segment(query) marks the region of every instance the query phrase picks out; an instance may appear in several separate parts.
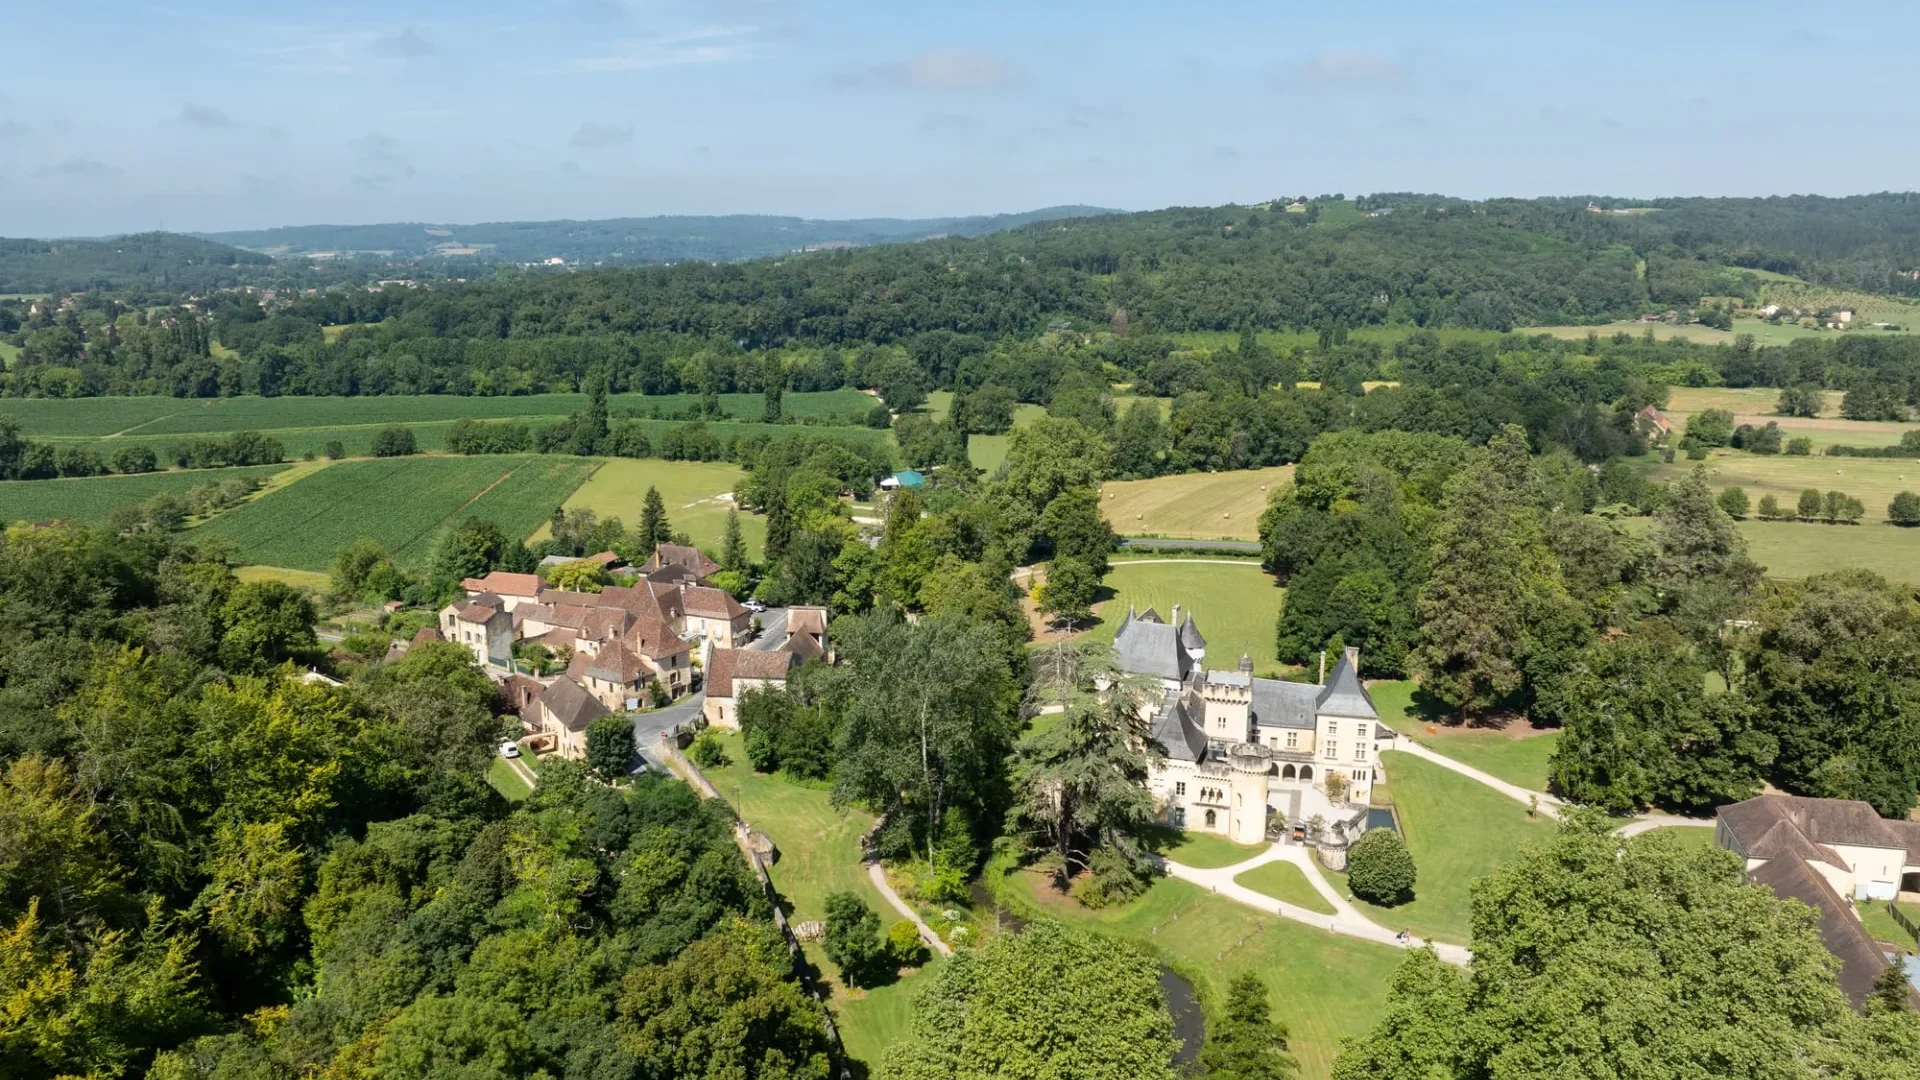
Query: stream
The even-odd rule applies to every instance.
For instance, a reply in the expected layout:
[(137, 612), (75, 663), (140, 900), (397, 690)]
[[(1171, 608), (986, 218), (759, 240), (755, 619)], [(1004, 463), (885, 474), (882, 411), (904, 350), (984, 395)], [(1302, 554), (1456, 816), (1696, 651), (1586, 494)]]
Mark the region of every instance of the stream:
[[(1162, 965), (1159, 970), (1159, 988), (1173, 1021), (1174, 1036), (1180, 1043), (1173, 1056), (1173, 1062), (1176, 1066), (1189, 1064), (1197, 1060), (1205, 1038), (1205, 1018), (1192, 983), (1168, 966)], [(1001, 928), (1017, 933), (1028, 925), (1028, 920), (998, 905), (984, 884), (975, 881), (971, 891), (971, 899), (976, 909), (992, 910)]]

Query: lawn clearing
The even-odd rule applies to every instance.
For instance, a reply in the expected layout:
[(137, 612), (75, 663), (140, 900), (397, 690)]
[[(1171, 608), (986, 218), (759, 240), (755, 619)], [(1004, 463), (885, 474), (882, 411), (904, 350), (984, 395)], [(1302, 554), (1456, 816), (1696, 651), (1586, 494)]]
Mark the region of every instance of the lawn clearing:
[(330, 573), (261, 565), (243, 565), (235, 568), (236, 577), (243, 582), (276, 581), (310, 593), (324, 593), (331, 588), (332, 581)]
[(1111, 642), (1130, 605), (1140, 614), (1152, 607), (1163, 620), (1171, 621), (1174, 604), (1182, 605), (1182, 616), (1191, 611), (1207, 643), (1207, 664), (1213, 668), (1234, 669), (1243, 653), (1253, 658), (1258, 675), (1279, 675), (1286, 670), (1275, 657), (1275, 626), (1286, 593), (1255, 562), (1159, 561), (1117, 562), (1105, 580), (1103, 591), (1113, 594), (1096, 605), (1097, 622), (1086, 634), (1092, 641)]
[(1684, 432), (1688, 419), (1696, 412), (1711, 408), (1733, 412), (1736, 424), (1750, 424), (1760, 428), (1770, 422), (1778, 424), (1787, 438), (1808, 437), (1817, 449), (1831, 445), (1886, 446), (1898, 444), (1904, 431), (1920, 429), (1920, 425), (1887, 421), (1856, 421), (1840, 417), (1841, 391), (1823, 391), (1823, 406), (1819, 417), (1790, 417), (1775, 414), (1780, 391), (1772, 388), (1675, 388), (1671, 390), (1665, 412), (1675, 425), (1677, 434)]
[[(731, 491), (744, 472), (732, 464), (664, 461), (653, 459), (607, 459), (564, 503), (566, 510), (591, 509), (599, 518), (617, 517), (630, 527), (638, 525), (646, 490), (651, 486), (659, 489), (672, 530), (686, 532), (697, 545), (718, 555), (723, 545), (727, 512), (733, 507)], [(763, 515), (741, 512), (742, 533), (750, 555), (757, 559), (764, 545), (765, 521)], [(543, 525), (535, 538), (545, 537), (547, 531)]]
[(1177, 842), (1160, 853), (1168, 859), (1196, 869), (1210, 869), (1226, 867), (1248, 860), (1260, 854), (1265, 845), (1242, 845), (1219, 836), (1195, 831), (1182, 831)]
[(1604, 339), (1622, 331), (1640, 340), (1650, 329), (1656, 341), (1665, 341), (1676, 337), (1695, 343), (1713, 345), (1732, 345), (1739, 334), (1751, 335), (1757, 344), (1765, 346), (1786, 345), (1801, 337), (1833, 337), (1833, 332), (1805, 328), (1790, 324), (1775, 325), (1760, 320), (1737, 319), (1731, 332), (1694, 324), (1643, 323), (1635, 321), (1620, 321), (1594, 326), (1553, 326), (1517, 328), (1515, 332), (1523, 335), (1546, 334), (1562, 339), (1583, 340), (1591, 333)]
[[(1727, 387), (1670, 387), (1667, 405), (1662, 407), (1664, 412), (1688, 414), (1706, 409), (1722, 409), (1741, 417), (1758, 417), (1763, 424), (1766, 420), (1784, 420), (1789, 418), (1775, 414), (1781, 390), (1768, 387), (1731, 388)], [(1823, 401), (1820, 418), (1838, 418), (1844, 392), (1836, 390), (1822, 391)]]
[(487, 776), (488, 782), (505, 798), (510, 802), (517, 803), (522, 802), (531, 795), (532, 789), (518, 773), (503, 759), (496, 755), (490, 764)]
[[(1009, 436), (1005, 434), (996, 435), (974, 434), (969, 436), (968, 455), (972, 465), (991, 476), (1004, 462), (1008, 452)], [(952, 391), (934, 391), (928, 394), (926, 413), (936, 420), (944, 420), (951, 411)], [(1021, 402), (1014, 406), (1013, 427), (1022, 427), (1047, 414), (1045, 408), (1036, 404)]]
[(511, 455), (464, 458), (425, 456), (341, 462), (226, 513), (196, 530), (197, 536), (226, 542), (240, 562), (323, 572), (341, 547), (363, 536), (377, 540), (405, 566), (424, 567), (439, 537), (467, 518), (491, 519), (511, 537), (528, 536), (587, 477), (597, 460), (562, 456)]
[(11, 367), (22, 351), (21, 347), (0, 341), (0, 371)]
[(1234, 879), (1236, 883), (1277, 900), (1327, 915), (1336, 914), (1335, 910), (1308, 881), (1303, 871), (1291, 862), (1276, 861), (1267, 863), (1237, 875)]
[(141, 474), (41, 480), (0, 482), (0, 522), (65, 520), (84, 525), (103, 525), (113, 509), (139, 504), (161, 492), (183, 499), (191, 488), (239, 477), (265, 479), (289, 467), (284, 465), (220, 469), (180, 470)]
[(1543, 793), (1547, 791), (1548, 762), (1561, 736), (1557, 730), (1533, 730), (1523, 719), (1502, 729), (1453, 726), (1426, 719), (1412, 711), (1413, 682), (1400, 680), (1373, 682), (1369, 688), (1382, 722), (1426, 747), (1513, 784)]
[[(1913, 954), (1917, 947), (1915, 937), (1897, 922), (1887, 910), (1887, 902), (1874, 900), (1861, 901), (1855, 900), (1854, 905), (1868, 932), (1877, 940), (1900, 946), (1909, 954)], [(1907, 903), (1901, 905), (1901, 910), (1910, 921), (1920, 925), (1920, 904)]]
[(1796, 579), (1827, 571), (1851, 568), (1869, 569), (1895, 582), (1920, 583), (1920, 531), (1887, 525), (1831, 526), (1820, 524), (1745, 520), (1738, 525), (1748, 541), (1750, 557), (1766, 568), (1768, 577)]
[[(830, 806), (828, 789), (801, 785), (754, 773), (747, 764), (740, 735), (730, 732), (716, 732), (731, 759), (728, 766), (703, 770), (723, 798), (733, 806), (742, 820), (772, 838), (778, 857), (769, 873), (792, 921), (824, 920), (826, 896), (838, 891), (854, 891), (878, 913), (885, 927), (900, 917), (872, 885), (862, 861), (859, 839), (873, 825), (873, 816), (857, 809), (843, 813)], [(816, 942), (807, 944), (807, 954), (817, 968), (837, 984), (833, 1004), (843, 1020), (843, 1038), (851, 1055), (876, 1067), (883, 1048), (906, 1035), (912, 995), (928, 981), (920, 973), (881, 987), (851, 992), (838, 984), (838, 974)]]
[[(1469, 936), (1470, 885), (1516, 855), (1524, 843), (1549, 839), (1558, 827), (1547, 813), (1530, 818), (1526, 808), (1472, 779), (1403, 752), (1387, 751), (1382, 754), (1400, 827), (1416, 864), (1418, 874), (1414, 900), (1388, 909), (1354, 899), (1355, 906), (1379, 924), (1395, 930), (1406, 927), (1418, 935), (1465, 945)], [(1344, 874), (1328, 873), (1329, 878), (1344, 895), (1348, 892)]]
[(1292, 481), (1293, 465), (1261, 469), (1170, 476), (1144, 480), (1107, 482), (1101, 489), (1102, 510), (1120, 535), (1205, 539), (1258, 540), (1258, 521), (1272, 491)]
[(998, 891), (1017, 907), (1143, 944), (1195, 982), (1204, 1002), (1216, 1009), (1224, 1002), (1228, 983), (1236, 974), (1251, 971), (1266, 981), (1274, 1017), (1289, 1025), (1291, 1053), (1300, 1061), (1302, 1078), (1317, 1080), (1329, 1076), (1342, 1039), (1365, 1033), (1382, 1014), (1388, 980), (1402, 959), (1400, 950), (1333, 934), (1273, 916), (1211, 894), (1191, 883), (1161, 878), (1138, 900), (1115, 908), (1090, 911), (1052, 891), (1043, 875), (1018, 871), (1000, 884)]
[[(1742, 486), (1755, 505), (1766, 494), (1774, 495), (1784, 510), (1792, 511), (1803, 489), (1812, 488), (1823, 492), (1836, 489), (1861, 500), (1865, 508), (1864, 526), (1830, 526), (1837, 529), (1858, 530), (1885, 521), (1889, 501), (1901, 490), (1920, 491), (1920, 459), (1842, 458), (1818, 456), (1757, 455), (1733, 450), (1714, 450), (1704, 463), (1709, 473), (1708, 482), (1716, 492), (1730, 486)], [(1655, 466), (1650, 471), (1651, 478), (1668, 482), (1686, 475), (1698, 463), (1682, 460)]]

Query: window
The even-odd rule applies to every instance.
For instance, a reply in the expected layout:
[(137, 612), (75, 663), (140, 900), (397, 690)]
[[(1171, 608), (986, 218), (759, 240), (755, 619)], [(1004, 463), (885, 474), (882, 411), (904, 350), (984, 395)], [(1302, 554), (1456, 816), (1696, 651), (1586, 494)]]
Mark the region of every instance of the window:
[(1337, 756), (1337, 743), (1330, 741), (1325, 744), (1323, 757), (1327, 759), (1335, 759)]
[(1216, 827), (1216, 812), (1210, 809), (1205, 812), (1205, 827), (1212, 828)]
[(1354, 755), (1355, 759), (1363, 761), (1367, 759), (1368, 748), (1365, 742), (1356, 744)]
[(1285, 745), (1287, 749), (1296, 749), (1298, 745), (1299, 732), (1294, 730), (1290, 730), (1286, 732)]
[(1173, 807), (1172, 818), (1172, 822), (1175, 826), (1184, 827), (1186, 823), (1186, 817), (1184, 807)]
[(1329, 735), (1336, 735), (1338, 731), (1337, 721), (1329, 720), (1326, 724), (1326, 733)]
[(1370, 771), (1365, 769), (1354, 769), (1351, 774), (1351, 779), (1356, 782), (1364, 783), (1370, 780)]
[(1175, 789), (1176, 796), (1183, 797), (1186, 795), (1186, 784), (1183, 782), (1176, 782)]

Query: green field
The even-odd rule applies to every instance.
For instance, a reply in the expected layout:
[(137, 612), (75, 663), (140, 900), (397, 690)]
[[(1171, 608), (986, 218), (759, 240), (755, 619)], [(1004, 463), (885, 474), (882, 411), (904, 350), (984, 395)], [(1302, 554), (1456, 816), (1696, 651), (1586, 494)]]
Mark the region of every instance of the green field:
[[(1009, 444), (1009, 435), (974, 434), (969, 436), (968, 455), (972, 464), (989, 475), (996, 471), (1005, 460)], [(944, 420), (950, 411), (953, 394), (949, 391), (933, 391), (928, 396), (926, 410), (935, 420)], [(1047, 414), (1043, 406), (1024, 402), (1015, 404), (1013, 425), (1017, 427), (1024, 426)]]
[(556, 456), (516, 455), (465, 458), (424, 456), (341, 462), (222, 515), (195, 532), (228, 545), (239, 562), (316, 571), (327, 569), (336, 551), (359, 537), (380, 541), (404, 566), (424, 566), (439, 535), (471, 516), (493, 520), (510, 536), (527, 536), (591, 473), (598, 460)]
[[(747, 766), (739, 735), (717, 732), (732, 761), (727, 767), (703, 770), (724, 799), (734, 807), (742, 820), (772, 838), (778, 855), (770, 874), (794, 921), (824, 920), (826, 896), (837, 891), (857, 892), (880, 916), (885, 927), (899, 918), (867, 878), (858, 840), (873, 825), (873, 816), (858, 810), (843, 812), (832, 808), (826, 788), (803, 786), (756, 773)], [(917, 974), (885, 986), (848, 994), (843, 986), (836, 989), (832, 1006), (842, 1017), (844, 1040), (851, 1055), (877, 1067), (880, 1051), (906, 1035), (912, 994), (928, 981)], [(838, 971), (826, 961), (818, 943), (808, 943), (806, 950), (815, 967), (837, 984)]]
[[(1418, 869), (1414, 900), (1388, 909), (1354, 899), (1355, 906), (1379, 924), (1394, 929), (1406, 928), (1423, 937), (1465, 944), (1469, 935), (1469, 904), (1471, 884), (1514, 856), (1525, 842), (1548, 839), (1558, 826), (1546, 812), (1530, 818), (1525, 807), (1472, 779), (1403, 752), (1388, 751), (1382, 754), (1399, 823)], [(1337, 888), (1347, 894), (1345, 875), (1328, 873)]]
[[(1855, 908), (1869, 933), (1877, 940), (1891, 943), (1900, 946), (1909, 954), (1915, 953), (1917, 946), (1914, 936), (1896, 922), (1888, 911), (1886, 901), (1855, 901)], [(1906, 903), (1899, 906), (1910, 921), (1920, 925), (1920, 904)]]
[(1274, 1017), (1290, 1027), (1290, 1048), (1307, 1080), (1327, 1078), (1342, 1039), (1363, 1034), (1378, 1018), (1384, 1006), (1387, 981), (1402, 959), (1399, 950), (1332, 934), (1261, 912), (1180, 881), (1161, 878), (1137, 902), (1092, 912), (1054, 893), (1040, 874), (1018, 872), (999, 885), (1000, 892), (1022, 908), (1144, 944), (1195, 981), (1205, 1000), (1217, 1008), (1233, 976), (1250, 971), (1266, 981)]
[(1294, 466), (1286, 465), (1261, 469), (1179, 475), (1132, 481), (1110, 481), (1101, 487), (1101, 507), (1116, 532), (1122, 535), (1204, 539), (1258, 540), (1258, 520), (1273, 492), (1292, 482)]
[(1175, 862), (1199, 869), (1210, 869), (1230, 866), (1254, 857), (1264, 850), (1263, 845), (1240, 845), (1220, 836), (1194, 831), (1182, 831), (1177, 842), (1160, 853)]
[(1285, 593), (1256, 563), (1178, 562), (1117, 562), (1105, 581), (1105, 590), (1113, 594), (1096, 605), (1097, 624), (1087, 632), (1090, 639), (1109, 643), (1131, 604), (1141, 614), (1151, 607), (1165, 620), (1171, 621), (1173, 604), (1182, 604), (1182, 614), (1191, 611), (1207, 643), (1207, 665), (1232, 670), (1243, 653), (1252, 656), (1259, 675), (1278, 675), (1284, 670), (1275, 658), (1275, 627)]
[(1775, 325), (1759, 320), (1737, 318), (1731, 331), (1724, 331), (1697, 324), (1679, 325), (1625, 321), (1593, 326), (1564, 326), (1520, 328), (1515, 331), (1522, 334), (1547, 334), (1559, 338), (1580, 340), (1592, 333), (1604, 339), (1622, 331), (1640, 339), (1651, 327), (1656, 340), (1663, 341), (1678, 337), (1695, 343), (1731, 345), (1740, 334), (1751, 335), (1757, 344), (1765, 346), (1784, 345), (1803, 337), (1835, 337), (1834, 332), (1811, 329), (1788, 324)]
[[(1920, 459), (1761, 455), (1729, 450), (1714, 450), (1705, 461), (1710, 485), (1717, 491), (1730, 486), (1742, 486), (1755, 505), (1763, 495), (1773, 494), (1785, 510), (1793, 509), (1803, 489), (1839, 490), (1860, 499), (1865, 507), (1864, 526), (1833, 526), (1857, 531), (1885, 521), (1888, 505), (1894, 495), (1904, 490), (1920, 491)], [(1671, 464), (1652, 466), (1649, 476), (1660, 481), (1671, 481), (1687, 474), (1697, 463), (1680, 459)]]
[(0, 340), (0, 371), (10, 367), (22, 351), (20, 347)]
[[(515, 396), (402, 395), (346, 397), (241, 397), (214, 399), (139, 397), (52, 399), (16, 399), (0, 407), (21, 423), (23, 434), (40, 437), (104, 436), (141, 425), (141, 434), (188, 434), (385, 425), (393, 423), (426, 424), (464, 419), (551, 420), (585, 408), (585, 394), (544, 394)], [(848, 417), (871, 406), (872, 399), (858, 391), (844, 390), (821, 393), (786, 393), (782, 404), (788, 415)], [(699, 405), (699, 395), (613, 394), (609, 399), (609, 412), (617, 418), (629, 411), (665, 410), (668, 415)], [(762, 416), (763, 398), (758, 394), (723, 394), (719, 403), (729, 418), (758, 422)]]
[[(700, 546), (718, 555), (724, 539), (725, 521), (734, 484), (745, 474), (736, 466), (721, 463), (669, 462), (651, 459), (609, 459), (565, 501), (565, 509), (591, 509), (599, 518), (617, 517), (630, 527), (637, 525), (646, 490), (652, 485), (660, 491), (672, 530), (685, 532)], [(742, 530), (750, 555), (757, 559), (765, 541), (765, 518), (759, 514), (741, 513)], [(534, 536), (541, 539), (547, 534), (544, 525)]]
[(1738, 524), (1748, 541), (1750, 557), (1766, 568), (1769, 577), (1795, 579), (1826, 571), (1851, 568), (1871, 570), (1894, 582), (1920, 583), (1920, 532), (1884, 524), (1851, 526), (1745, 520)]
[(289, 468), (284, 465), (222, 469), (182, 470), (142, 474), (44, 480), (0, 482), (0, 522), (66, 520), (85, 525), (104, 525), (111, 510), (140, 503), (161, 492), (183, 498), (191, 488), (242, 476), (264, 479)]
[(487, 781), (505, 798), (514, 803), (522, 802), (531, 795), (532, 789), (520, 775), (503, 759), (496, 755), (491, 762), (488, 771)]
[(1310, 883), (1301, 869), (1293, 863), (1275, 860), (1237, 875), (1234, 880), (1238, 884), (1283, 902), (1327, 915), (1335, 914), (1335, 910)]
[(1843, 419), (1838, 413), (1843, 395), (1840, 391), (1824, 391), (1824, 406), (1818, 418), (1775, 416), (1780, 391), (1769, 388), (1672, 388), (1665, 412), (1675, 425), (1677, 434), (1684, 433), (1687, 421), (1694, 412), (1709, 408), (1724, 409), (1733, 413), (1737, 424), (1765, 425), (1770, 422), (1778, 424), (1788, 438), (1807, 437), (1817, 450), (1831, 445), (1888, 446), (1897, 444), (1907, 430), (1920, 430), (1920, 424), (1885, 421), (1859, 421)]
[(1382, 721), (1422, 745), (1515, 785), (1542, 792), (1547, 791), (1548, 761), (1560, 738), (1559, 731), (1534, 731), (1523, 726), (1516, 732), (1461, 727), (1424, 719), (1411, 712), (1412, 681), (1378, 681), (1368, 687)]

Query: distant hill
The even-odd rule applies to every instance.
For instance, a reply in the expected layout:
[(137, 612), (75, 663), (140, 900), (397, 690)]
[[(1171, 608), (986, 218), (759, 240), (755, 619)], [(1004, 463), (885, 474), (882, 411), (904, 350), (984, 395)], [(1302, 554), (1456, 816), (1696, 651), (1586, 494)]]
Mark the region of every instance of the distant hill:
[(558, 258), (570, 263), (656, 264), (686, 261), (728, 262), (812, 249), (868, 246), (950, 236), (978, 236), (1044, 221), (1107, 215), (1118, 212), (1090, 206), (1058, 206), (1017, 214), (946, 218), (825, 220), (762, 215), (672, 216), (585, 221), (505, 222), (466, 224), (397, 223), (353, 226), (311, 225), (248, 231), (194, 234), (199, 238), (280, 257), (289, 255), (349, 257), (359, 255), (412, 260), (440, 259), (530, 263)]
[(197, 237), (155, 232), (98, 240), (45, 240), (0, 238), (0, 293), (57, 293), (93, 289), (183, 292), (236, 284), (248, 268), (272, 266), (273, 260), (265, 255)]

